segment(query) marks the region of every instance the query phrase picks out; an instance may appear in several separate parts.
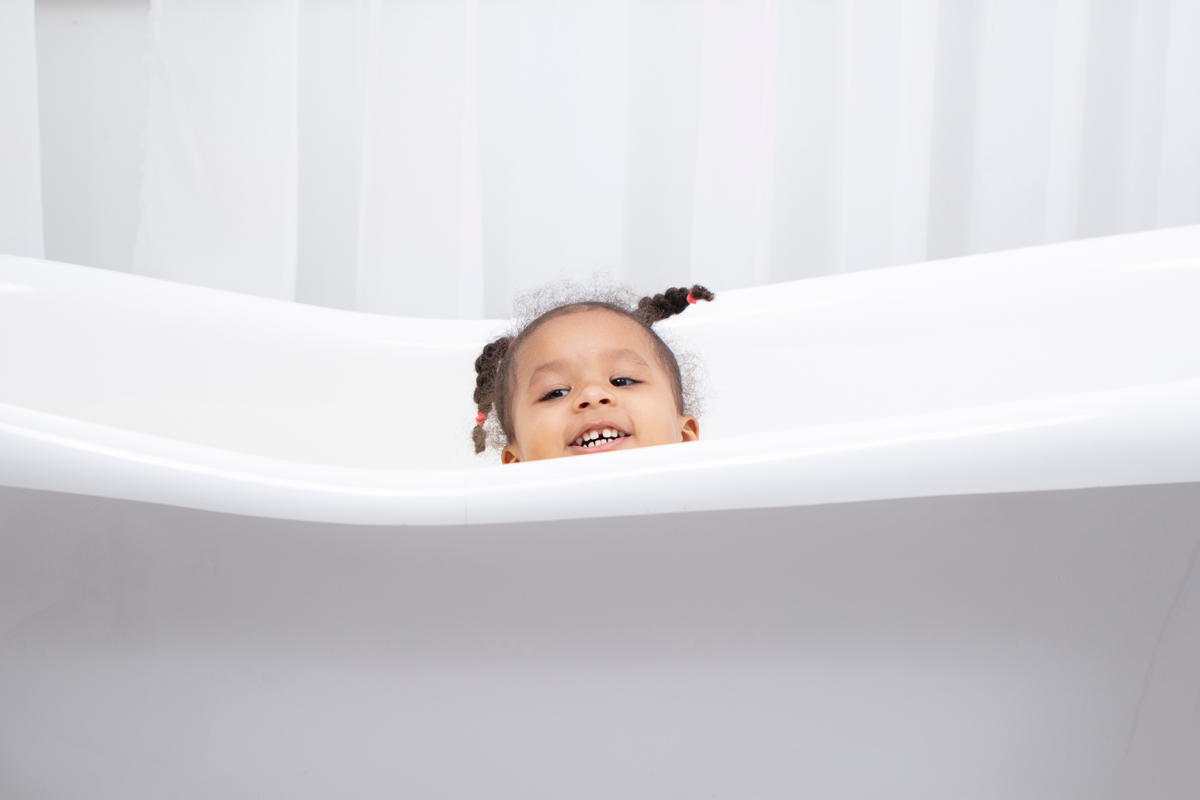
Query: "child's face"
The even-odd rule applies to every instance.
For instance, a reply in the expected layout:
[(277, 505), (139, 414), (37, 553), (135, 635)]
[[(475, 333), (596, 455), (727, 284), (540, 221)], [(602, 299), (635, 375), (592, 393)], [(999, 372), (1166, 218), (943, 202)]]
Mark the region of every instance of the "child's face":
[(660, 363), (649, 335), (635, 322), (611, 311), (595, 309), (558, 316), (541, 325), (522, 345), (517, 360), (511, 400), (514, 440), (501, 453), (504, 464), (696, 440), (699, 426), (694, 416), (678, 414), (670, 376)]

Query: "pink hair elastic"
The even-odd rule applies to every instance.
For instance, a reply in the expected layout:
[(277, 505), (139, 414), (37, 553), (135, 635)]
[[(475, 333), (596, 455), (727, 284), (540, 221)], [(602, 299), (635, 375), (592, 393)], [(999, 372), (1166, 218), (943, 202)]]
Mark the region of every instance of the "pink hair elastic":
[(478, 412), (476, 416), (476, 426), (482, 427), (487, 419), (487, 415), (483, 412)]
[(689, 289), (686, 299), (689, 304), (695, 304), (698, 302), (693, 296)]

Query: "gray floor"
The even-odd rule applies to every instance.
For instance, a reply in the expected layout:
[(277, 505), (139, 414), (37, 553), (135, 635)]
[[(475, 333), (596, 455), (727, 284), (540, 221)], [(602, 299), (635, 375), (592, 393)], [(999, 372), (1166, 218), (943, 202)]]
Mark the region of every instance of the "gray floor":
[(290, 522), (0, 487), (0, 798), (500, 797), (1196, 798), (1200, 790), (1200, 483), (1163, 486), (889, 501), (831, 506), (451, 528), (362, 527)]

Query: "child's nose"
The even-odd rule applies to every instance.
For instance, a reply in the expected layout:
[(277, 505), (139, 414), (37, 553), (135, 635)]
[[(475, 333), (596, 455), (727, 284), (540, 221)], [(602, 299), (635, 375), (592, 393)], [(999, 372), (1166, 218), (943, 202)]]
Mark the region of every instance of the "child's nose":
[(581, 410), (587, 408), (591, 405), (607, 405), (612, 402), (613, 396), (606, 385), (602, 384), (592, 384), (585, 389), (581, 394), (577, 408)]

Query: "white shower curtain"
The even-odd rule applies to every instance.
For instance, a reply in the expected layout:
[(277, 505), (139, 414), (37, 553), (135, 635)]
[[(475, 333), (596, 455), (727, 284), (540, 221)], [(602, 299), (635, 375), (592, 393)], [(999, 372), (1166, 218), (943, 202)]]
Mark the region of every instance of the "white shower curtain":
[(134, 271), (146, 275), (291, 300), (295, 294), (297, 246), (297, 164), (296, 105), (297, 11), (295, 3), (255, 0), (234, 3), (189, 0), (152, 5), (153, 48), (149, 115), (145, 137), (141, 219), (134, 259)]
[(0, 253), (42, 258), (44, 253), (41, 184), (37, 73), (34, 31), (34, 0), (0, 0)]
[[(392, 314), (459, 318), (503, 314), (513, 294), (556, 277), (604, 272), (648, 290), (698, 281), (722, 289), (1200, 221), (1200, 0), (238, 0), (153, 0), (150, 99), (135, 272), (284, 299)], [(19, 228), (27, 252), (41, 239), (36, 177), (36, 112), (8, 113), (0, 157), (0, 207), (27, 215), (0, 217), (0, 238)], [(29, 63), (31, 0), (0, 0), (0, 89), (5, 109), (37, 107), (18, 63)]]

